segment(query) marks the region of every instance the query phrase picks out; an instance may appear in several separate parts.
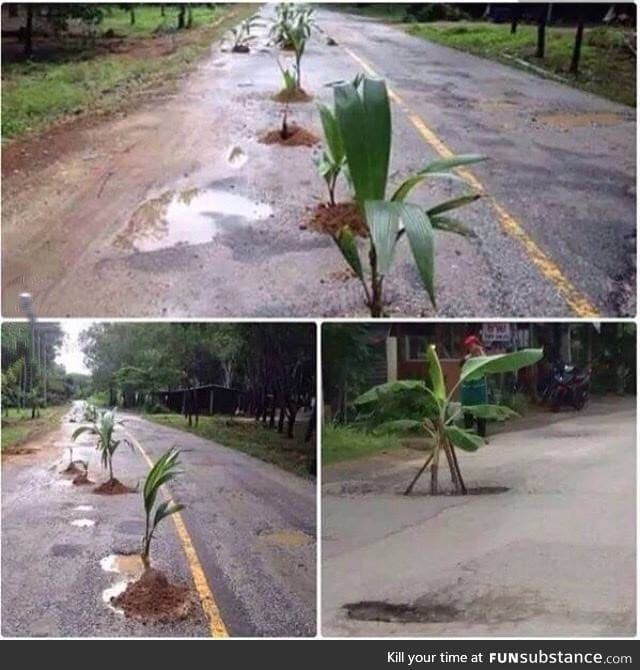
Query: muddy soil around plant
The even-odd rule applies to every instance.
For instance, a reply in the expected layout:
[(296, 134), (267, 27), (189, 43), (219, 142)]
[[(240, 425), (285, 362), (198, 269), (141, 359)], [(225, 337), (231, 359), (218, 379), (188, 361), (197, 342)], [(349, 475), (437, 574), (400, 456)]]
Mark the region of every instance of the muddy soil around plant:
[(288, 129), (284, 137), (283, 136), (282, 130), (273, 130), (269, 131), (261, 138), (261, 142), (268, 145), (273, 144), (278, 144), (284, 146), (298, 146), (311, 147), (320, 142), (320, 139), (313, 133), (295, 124), (291, 124)]
[(97, 486), (93, 491), (93, 493), (103, 495), (118, 495), (132, 493), (136, 492), (136, 489), (129, 487), (125, 485), (117, 479), (113, 478)]
[(123, 593), (112, 599), (112, 604), (116, 607), (123, 610), (126, 616), (145, 620), (166, 622), (183, 619), (188, 616), (192, 608), (192, 602), (189, 589), (185, 586), (171, 584), (163, 573), (153, 568), (148, 568), (138, 580), (129, 584)]

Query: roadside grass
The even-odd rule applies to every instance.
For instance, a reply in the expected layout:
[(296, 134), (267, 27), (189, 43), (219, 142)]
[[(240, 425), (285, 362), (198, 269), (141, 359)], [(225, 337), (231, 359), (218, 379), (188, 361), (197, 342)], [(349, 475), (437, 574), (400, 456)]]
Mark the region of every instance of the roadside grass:
[(64, 415), (68, 410), (68, 405), (41, 408), (39, 418), (31, 420), (31, 409), (24, 409), (10, 408), (6, 416), (4, 410), (2, 415), (1, 448), (2, 453), (9, 453), (13, 451), (18, 451), (21, 446), (34, 439), (56, 429)]
[(582, 49), (579, 74), (577, 78), (567, 72), (571, 61), (575, 32), (574, 28), (547, 28), (546, 56), (543, 60), (535, 58), (537, 28), (530, 25), (519, 25), (515, 35), (510, 35), (510, 25), (462, 21), (407, 24), (405, 29), (409, 34), (470, 53), (498, 61), (514, 67), (526, 69), (512, 59), (519, 58), (565, 79), (564, 83), (630, 106), (636, 105), (636, 60), (624, 46), (621, 29), (610, 27), (586, 28)]
[(328, 465), (333, 463), (365, 457), (384, 451), (402, 447), (402, 439), (393, 435), (374, 435), (350, 426), (327, 423), (323, 425), (321, 453), (323, 465)]
[(290, 439), (274, 430), (263, 427), (261, 423), (249, 418), (214, 416), (199, 416), (199, 426), (189, 427), (184, 416), (177, 414), (143, 414), (144, 418), (159, 424), (186, 431), (228, 447), (238, 450), (300, 476), (309, 477), (309, 460), (315, 456), (315, 438), (305, 445), (304, 440), (307, 422), (297, 422), (294, 428), (294, 438)]
[[(2, 62), (2, 139), (18, 137), (39, 130), (51, 123), (65, 119), (89, 114), (100, 115), (124, 108), (130, 104), (166, 89), (197, 59), (208, 50), (212, 42), (220, 38), (233, 25), (256, 10), (256, 5), (238, 5), (212, 8), (194, 8), (194, 28), (169, 35), (145, 37), (152, 32), (150, 18), (145, 18), (152, 8), (140, 13), (139, 37), (129, 44), (131, 48), (123, 53), (89, 54), (83, 53), (79, 59), (60, 62), (31, 61), (23, 62)], [(108, 17), (100, 29), (119, 18), (114, 11), (114, 17)], [(161, 18), (157, 7), (155, 28)], [(167, 19), (175, 19), (167, 8)], [(105, 41), (98, 38), (97, 44)]]

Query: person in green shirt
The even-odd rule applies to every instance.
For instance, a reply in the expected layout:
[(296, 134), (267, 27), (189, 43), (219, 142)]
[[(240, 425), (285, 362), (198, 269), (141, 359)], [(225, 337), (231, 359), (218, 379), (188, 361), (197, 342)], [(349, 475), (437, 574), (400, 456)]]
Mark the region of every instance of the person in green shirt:
[[(460, 389), (460, 401), (463, 406), (468, 406), (484, 404), (488, 404), (488, 397), (486, 376), (479, 379), (462, 382)], [(464, 345), (466, 353), (462, 363), (462, 366), (469, 358), (486, 355), (477, 336), (471, 335), (464, 339)], [(477, 427), (477, 434), (481, 437), (486, 438), (486, 419), (481, 419), (476, 419)], [(474, 416), (469, 413), (464, 413), (464, 425), (465, 429), (469, 430), (473, 429), (474, 423)]]

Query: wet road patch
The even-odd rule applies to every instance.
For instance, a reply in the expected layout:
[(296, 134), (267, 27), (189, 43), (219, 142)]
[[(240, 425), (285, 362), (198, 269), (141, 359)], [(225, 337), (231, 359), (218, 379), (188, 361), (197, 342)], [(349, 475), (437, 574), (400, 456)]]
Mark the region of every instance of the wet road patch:
[(532, 120), (536, 121), (564, 130), (581, 127), (617, 125), (625, 120), (620, 114), (605, 112), (549, 112), (536, 114)]
[(302, 531), (291, 529), (285, 529), (273, 530), (272, 529), (260, 531), (258, 534), (261, 539), (269, 543), (281, 546), (286, 546), (291, 547), (311, 544), (314, 540), (312, 536)]
[(150, 252), (177, 246), (205, 244), (210, 242), (226, 230), (268, 218), (272, 212), (271, 207), (265, 203), (255, 202), (246, 197), (222, 188), (194, 188), (181, 191), (167, 191), (158, 197), (147, 200), (136, 209), (126, 227), (114, 240), (114, 245), (122, 249), (143, 252)]

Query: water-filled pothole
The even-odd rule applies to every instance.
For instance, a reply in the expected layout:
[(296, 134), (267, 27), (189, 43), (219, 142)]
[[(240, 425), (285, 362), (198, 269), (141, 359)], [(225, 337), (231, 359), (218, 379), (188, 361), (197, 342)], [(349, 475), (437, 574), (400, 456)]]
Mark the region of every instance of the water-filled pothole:
[(460, 613), (455, 607), (448, 605), (434, 604), (429, 606), (400, 603), (390, 603), (382, 601), (363, 601), (355, 603), (344, 605), (348, 617), (355, 620), (364, 621), (403, 623), (446, 623), (454, 621), (460, 617)]
[(82, 518), (80, 519), (75, 519), (70, 522), (72, 526), (83, 528), (87, 527), (91, 527), (95, 525), (95, 521), (91, 519)]
[(112, 585), (102, 591), (102, 601), (112, 610), (120, 614), (124, 614), (123, 610), (114, 606), (112, 601), (124, 592), (130, 583), (139, 579), (142, 575), (144, 571), (144, 566), (140, 554), (112, 554), (100, 560), (100, 566), (104, 571), (117, 574), (121, 577)]
[(253, 201), (241, 195), (218, 188), (204, 189), (195, 188), (178, 192), (168, 191), (158, 197), (145, 201), (134, 212), (126, 227), (114, 240), (114, 244), (120, 248), (142, 252), (150, 252), (177, 246), (204, 244), (210, 242), (227, 229), (268, 218), (273, 211), (269, 205)]

